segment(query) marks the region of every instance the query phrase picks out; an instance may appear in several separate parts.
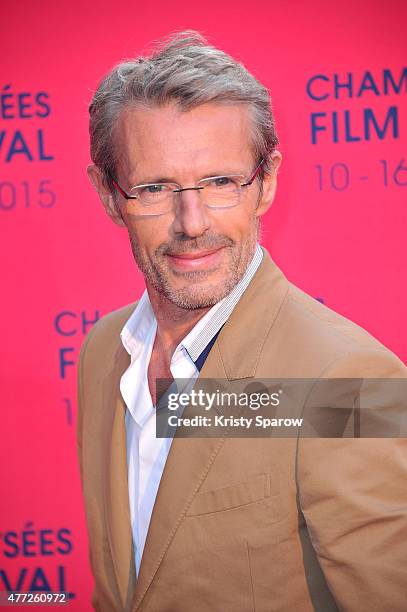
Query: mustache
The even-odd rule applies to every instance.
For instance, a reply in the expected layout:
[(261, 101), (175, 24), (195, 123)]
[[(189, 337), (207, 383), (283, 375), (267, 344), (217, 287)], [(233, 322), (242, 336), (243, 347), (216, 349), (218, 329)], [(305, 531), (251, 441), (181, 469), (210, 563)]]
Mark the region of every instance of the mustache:
[(208, 234), (191, 239), (180, 239), (164, 242), (156, 250), (156, 255), (169, 255), (173, 256), (182, 255), (186, 253), (191, 254), (191, 253), (218, 249), (224, 247), (230, 247), (234, 245), (234, 241), (230, 238), (221, 234), (208, 233)]

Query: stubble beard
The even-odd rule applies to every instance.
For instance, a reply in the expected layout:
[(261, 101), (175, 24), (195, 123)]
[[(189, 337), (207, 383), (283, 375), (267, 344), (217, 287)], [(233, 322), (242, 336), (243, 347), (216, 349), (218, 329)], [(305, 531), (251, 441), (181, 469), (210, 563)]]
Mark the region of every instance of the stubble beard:
[[(250, 231), (244, 243), (237, 245), (231, 238), (211, 232), (197, 238), (191, 239), (176, 240), (164, 243), (157, 248), (153, 259), (149, 259), (141, 250), (134, 236), (129, 231), (129, 237), (134, 258), (140, 270), (144, 275), (146, 284), (150, 285), (172, 303), (182, 309), (191, 310), (211, 307), (228, 295), (242, 277), (252, 259), (258, 238), (259, 228), (258, 219), (252, 218)], [(175, 272), (170, 267), (166, 253), (177, 254), (215, 248), (223, 247), (228, 256), (223, 258), (222, 268), (225, 268), (223, 277), (215, 283), (209, 280), (214, 270), (207, 270), (184, 272)], [(181, 287), (174, 287), (173, 276), (186, 280)]]

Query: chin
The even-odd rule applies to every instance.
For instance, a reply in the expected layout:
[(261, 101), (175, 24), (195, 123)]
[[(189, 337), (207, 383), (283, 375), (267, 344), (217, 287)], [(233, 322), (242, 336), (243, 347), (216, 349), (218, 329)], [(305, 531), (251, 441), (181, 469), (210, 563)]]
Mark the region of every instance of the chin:
[(178, 307), (189, 310), (207, 308), (213, 306), (226, 296), (230, 291), (229, 286), (224, 284), (221, 286), (217, 285), (216, 287), (206, 285), (203, 287), (190, 285), (178, 289), (172, 288), (174, 289), (163, 291), (166, 298)]

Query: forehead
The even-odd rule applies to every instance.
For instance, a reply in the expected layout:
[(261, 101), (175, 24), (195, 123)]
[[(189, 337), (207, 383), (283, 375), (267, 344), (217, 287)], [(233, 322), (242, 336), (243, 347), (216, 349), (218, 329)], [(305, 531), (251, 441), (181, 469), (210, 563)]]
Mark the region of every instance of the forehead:
[(177, 104), (173, 103), (164, 106), (145, 108), (128, 108), (122, 112), (117, 125), (115, 142), (119, 161), (119, 170), (125, 176), (135, 181), (139, 179), (145, 180), (158, 171), (160, 175), (182, 179), (183, 177), (190, 178), (196, 174), (195, 178), (211, 172), (239, 172), (245, 169), (249, 170), (254, 161), (250, 138), (250, 116), (248, 106), (241, 104), (206, 103), (187, 111), (181, 111)]

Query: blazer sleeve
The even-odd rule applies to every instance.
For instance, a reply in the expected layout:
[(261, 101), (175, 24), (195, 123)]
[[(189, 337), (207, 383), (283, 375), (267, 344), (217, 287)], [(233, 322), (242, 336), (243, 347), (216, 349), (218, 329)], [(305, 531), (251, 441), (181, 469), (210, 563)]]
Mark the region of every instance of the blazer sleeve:
[(88, 345), (92, 336), (93, 328), (87, 335), (81, 346), (78, 360), (77, 377), (77, 418), (76, 433), (77, 451), (81, 482), (82, 487), (83, 485), (83, 476), (82, 453), (82, 441), (83, 419), (83, 412), (85, 408), (84, 393), (84, 375), (86, 356)]
[[(310, 538), (326, 580), (339, 609), (350, 612), (407, 612), (407, 438), (366, 438), (300, 438), (298, 442), (296, 472), (299, 503), (305, 518)], [(353, 351), (330, 364), (322, 374), (322, 378), (407, 378), (407, 368), (388, 350), (373, 348)]]
[[(83, 489), (83, 480), (84, 476), (83, 472), (82, 449), (83, 423), (83, 415), (85, 408), (85, 402), (84, 385), (86, 357), (89, 343), (91, 340), (95, 325), (87, 335), (81, 346), (78, 362), (77, 377), (77, 423), (76, 432), (77, 452), (80, 474), (81, 486)], [(96, 584), (95, 585), (92, 593), (91, 602), (92, 608), (97, 612), (101, 610)], [(89, 561), (93, 576), (95, 576), (91, 547), (89, 545), (88, 554)]]

